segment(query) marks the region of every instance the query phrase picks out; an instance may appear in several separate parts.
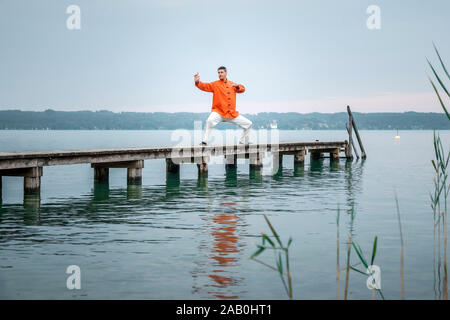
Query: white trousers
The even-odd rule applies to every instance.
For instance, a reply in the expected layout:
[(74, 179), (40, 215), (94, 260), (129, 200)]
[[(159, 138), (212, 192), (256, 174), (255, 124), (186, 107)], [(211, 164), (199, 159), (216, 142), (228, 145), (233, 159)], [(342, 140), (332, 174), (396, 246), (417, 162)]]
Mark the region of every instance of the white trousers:
[(236, 124), (243, 128), (243, 131), (239, 141), (239, 143), (248, 143), (248, 137), (252, 123), (250, 120), (239, 114), (238, 117), (232, 119), (223, 117), (216, 112), (211, 112), (211, 113), (206, 121), (206, 125), (204, 133), (203, 140), (201, 141), (208, 143), (209, 138), (212, 130), (218, 123), (223, 122), (228, 122)]

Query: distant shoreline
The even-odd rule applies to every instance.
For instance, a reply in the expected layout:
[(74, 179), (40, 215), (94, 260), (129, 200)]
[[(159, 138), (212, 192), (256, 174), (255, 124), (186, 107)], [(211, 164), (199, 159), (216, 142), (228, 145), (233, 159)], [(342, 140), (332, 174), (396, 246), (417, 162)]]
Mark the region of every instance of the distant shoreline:
[[(117, 113), (105, 110), (97, 111), (57, 111), (49, 109), (42, 111), (0, 110), (0, 130), (171, 130), (180, 129), (193, 130), (196, 120), (204, 127), (204, 123), (210, 112), (199, 113), (179, 112), (175, 113), (153, 112), (121, 112)], [(345, 130), (348, 117), (347, 112), (331, 113), (271, 113), (264, 112), (256, 114), (243, 114), (252, 121), (254, 129), (268, 129), (275, 128), (282, 130)], [(411, 112), (399, 113), (363, 113), (353, 112), (359, 130), (450, 130), (450, 123), (444, 113)], [(215, 128), (219, 130), (238, 128), (230, 123), (222, 123)]]

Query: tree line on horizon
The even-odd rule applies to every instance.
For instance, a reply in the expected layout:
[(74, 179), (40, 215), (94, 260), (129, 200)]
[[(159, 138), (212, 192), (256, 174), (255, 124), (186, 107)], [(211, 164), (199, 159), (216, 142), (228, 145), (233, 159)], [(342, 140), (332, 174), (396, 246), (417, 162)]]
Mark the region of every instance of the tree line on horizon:
[[(210, 112), (200, 113), (179, 112), (175, 113), (155, 112), (114, 112), (105, 110), (95, 111), (57, 111), (49, 109), (42, 111), (0, 110), (0, 130), (82, 130), (151, 130), (194, 129), (194, 121), (200, 121), (204, 123)], [(358, 128), (364, 130), (450, 130), (450, 123), (444, 113), (405, 112), (401, 113), (363, 113), (353, 112)], [(292, 112), (286, 113), (264, 112), (256, 114), (243, 114), (253, 122), (253, 129), (270, 129), (270, 125), (275, 121), (279, 130), (344, 130), (349, 115), (345, 112), (331, 113), (310, 113), (304, 114)], [(235, 124), (223, 123), (215, 127), (219, 129), (235, 128)]]

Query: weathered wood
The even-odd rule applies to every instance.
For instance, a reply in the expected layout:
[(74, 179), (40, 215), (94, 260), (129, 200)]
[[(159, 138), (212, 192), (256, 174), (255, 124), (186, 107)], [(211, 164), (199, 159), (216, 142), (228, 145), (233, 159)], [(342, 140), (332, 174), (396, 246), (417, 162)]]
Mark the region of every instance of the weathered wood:
[(32, 167), (34, 168), (29, 168), (23, 171), (21, 175), (25, 176), (24, 177), (24, 194), (27, 195), (36, 194), (40, 194), (41, 182), (41, 177), (43, 174), (43, 168), (41, 167)]
[[(351, 141), (351, 145), (352, 145), (354, 151), (357, 158), (358, 159), (360, 158), (359, 154), (354, 143), (354, 142), (353, 138)], [(349, 135), (349, 137), (351, 133), (349, 128), (349, 124), (347, 122), (346, 127), (347, 131)]]
[(332, 152), (330, 152), (330, 159), (331, 161), (338, 160), (339, 160), (340, 156), (339, 154), (340, 150), (338, 149), (336, 149)]
[(142, 168), (127, 168), (127, 183), (130, 184), (138, 184), (142, 183)]
[(283, 164), (283, 154), (282, 154), (278, 152), (272, 152), (272, 166), (271, 171), (272, 169), (272, 174), (276, 174), (278, 171), (282, 170)]
[(42, 176), (43, 174), (43, 168), (41, 167), (29, 167), (29, 168), (9, 169), (0, 170), (0, 175), (5, 176), (14, 176), (31, 177)]
[(349, 139), (349, 141), (346, 147), (346, 158), (348, 159), (352, 159), (353, 157), (351, 146), (353, 145), (352, 130), (352, 124), (351, 126), (352, 121), (352, 117), (353, 116), (349, 115), (349, 121), (346, 125), (348, 129)]
[(329, 142), (285, 142), (274, 144), (234, 145), (215, 145), (203, 147), (197, 146), (154, 148), (131, 148), (109, 149), (78, 150), (56, 151), (11, 152), (0, 152), (0, 169), (7, 169), (20, 168), (87, 163), (107, 163), (153, 159), (176, 158), (190, 157), (195, 156), (199, 153), (203, 156), (222, 156), (226, 154), (236, 154), (246, 155), (258, 153), (262, 151), (278, 152), (282, 153), (287, 152), (293, 152), (304, 149), (332, 149), (338, 147), (345, 147), (345, 141)]
[(91, 164), (91, 168), (144, 168), (144, 160), (133, 160), (131, 161), (110, 162), (92, 163)]
[(310, 152), (310, 161), (320, 160), (322, 155), (323, 154), (319, 151), (315, 151), (317, 150)]
[(357, 128), (356, 123), (352, 115), (352, 113), (349, 106), (347, 106), (347, 111), (351, 119), (351, 122), (350, 122), (353, 127), (355, 131), (356, 136), (361, 150), (361, 155), (362, 159), (365, 159), (366, 157), (366, 153), (364, 148)]
[(225, 155), (225, 168), (228, 169), (236, 169), (237, 167), (237, 155)]
[(105, 182), (109, 181), (109, 167), (94, 167), (94, 181), (101, 182)]
[(198, 173), (198, 174), (202, 176), (206, 176), (208, 173), (208, 163), (204, 162), (202, 163), (197, 163)]
[(180, 169), (180, 165), (173, 162), (171, 158), (166, 158), (166, 172), (171, 173), (179, 173)]
[[(40, 194), (41, 178), (43, 174), (43, 167), (29, 167), (31, 168), (7, 169), (0, 170), (0, 176), (20, 176), (24, 177), (24, 194), (28, 195), (31, 194)], [(0, 192), (1, 190), (1, 180), (0, 182)]]
[(263, 166), (263, 160), (264, 154), (256, 153), (258, 154), (251, 154), (250, 157), (249, 162), (250, 170), (260, 170)]
[(306, 150), (299, 150), (301, 151), (297, 151), (294, 155), (294, 165), (300, 165), (304, 164), (305, 160), (305, 158)]
[(185, 157), (175, 158), (171, 158), (171, 161), (175, 164), (180, 165), (178, 164), (189, 163), (196, 163), (209, 162), (210, 158), (211, 157), (207, 155), (205, 156), (200, 155), (198, 156)]

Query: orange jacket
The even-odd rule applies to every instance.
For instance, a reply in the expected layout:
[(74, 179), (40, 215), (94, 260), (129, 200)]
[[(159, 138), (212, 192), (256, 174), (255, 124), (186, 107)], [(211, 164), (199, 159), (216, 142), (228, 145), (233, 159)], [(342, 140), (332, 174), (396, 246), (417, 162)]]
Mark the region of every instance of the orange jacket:
[(200, 89), (207, 92), (213, 92), (212, 112), (218, 112), (222, 117), (229, 118), (235, 118), (240, 114), (236, 109), (236, 93), (242, 93), (245, 91), (245, 87), (240, 83), (238, 88), (233, 87), (234, 82), (227, 80), (218, 80), (210, 83), (206, 83), (200, 82), (194, 84)]

